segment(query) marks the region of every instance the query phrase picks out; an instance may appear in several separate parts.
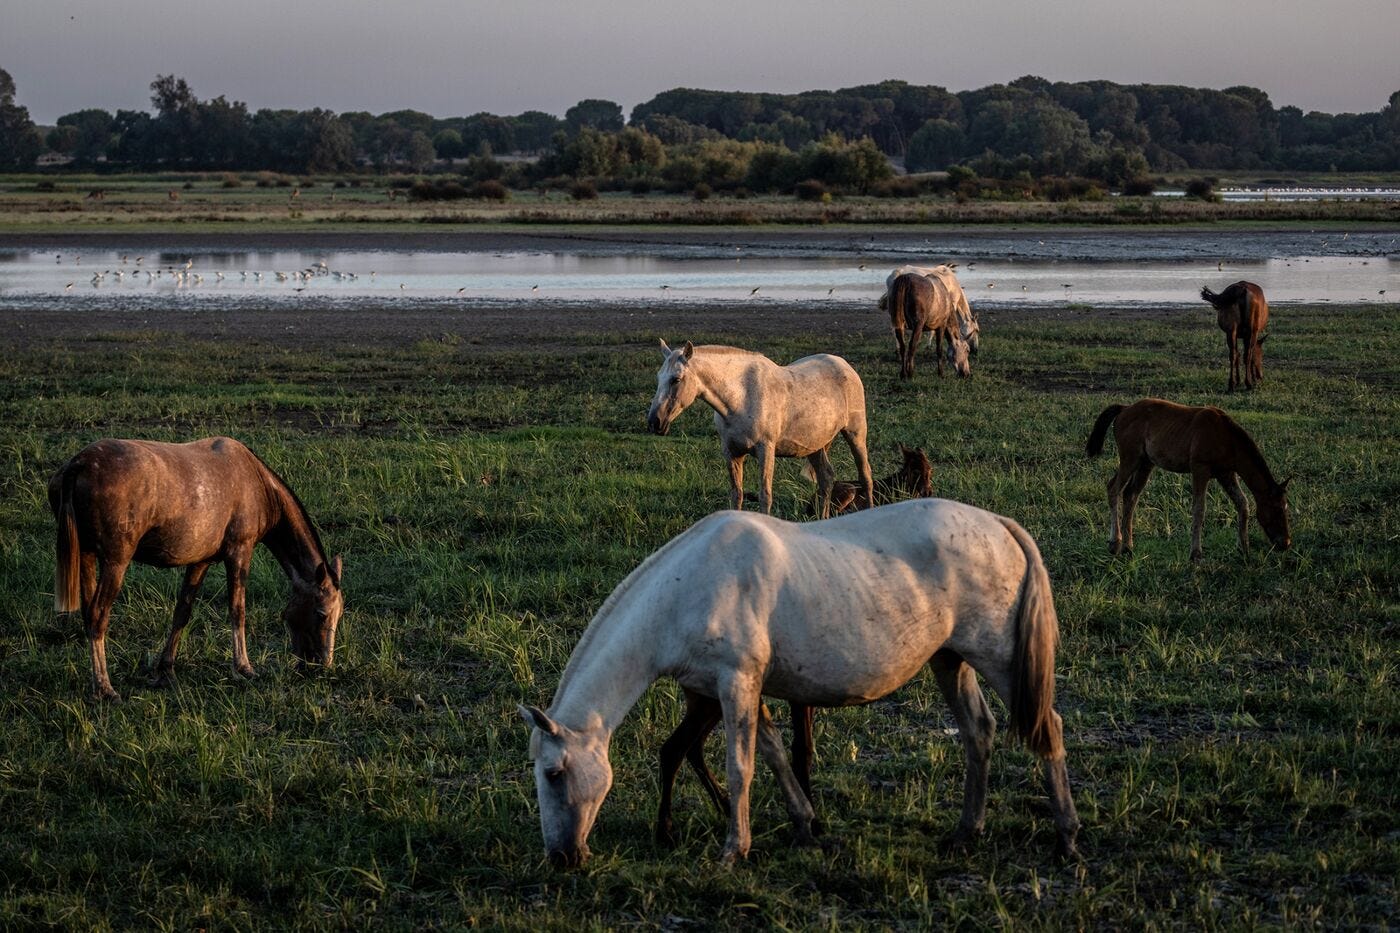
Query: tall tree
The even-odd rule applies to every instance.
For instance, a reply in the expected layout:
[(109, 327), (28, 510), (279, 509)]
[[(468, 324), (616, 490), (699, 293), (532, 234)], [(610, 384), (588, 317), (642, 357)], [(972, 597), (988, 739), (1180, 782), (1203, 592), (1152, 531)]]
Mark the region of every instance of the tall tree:
[(0, 68), (0, 169), (27, 169), (33, 166), (42, 148), (42, 142), (29, 115), (27, 108), (14, 104), (15, 85), (9, 73)]

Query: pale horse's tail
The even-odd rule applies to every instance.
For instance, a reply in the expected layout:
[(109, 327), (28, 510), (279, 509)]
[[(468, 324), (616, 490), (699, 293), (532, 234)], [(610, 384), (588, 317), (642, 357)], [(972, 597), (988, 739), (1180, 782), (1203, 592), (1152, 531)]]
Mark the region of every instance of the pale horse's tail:
[(1044, 758), (1057, 758), (1064, 754), (1060, 716), (1054, 710), (1055, 689), (1054, 674), (1056, 649), (1058, 642), (1058, 621), (1048, 574), (1035, 541), (1018, 523), (1003, 517), (1002, 522), (1024, 551), (1027, 563), (1017, 618), (1016, 643), (1012, 661), (1012, 682), (1009, 706), (1012, 731), (1034, 752)]

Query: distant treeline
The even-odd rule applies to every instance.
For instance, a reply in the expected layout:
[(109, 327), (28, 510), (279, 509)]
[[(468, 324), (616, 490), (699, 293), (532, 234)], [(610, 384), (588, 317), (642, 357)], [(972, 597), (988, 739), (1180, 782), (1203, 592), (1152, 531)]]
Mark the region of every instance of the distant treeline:
[[(309, 173), (365, 170), (424, 173), (452, 159), (469, 179), (522, 186), (570, 183), (629, 188), (791, 190), (806, 180), (841, 190), (866, 191), (891, 182), (890, 158), (902, 159), (910, 172), (959, 168), (954, 180), (968, 175), (1007, 180), (1079, 176), (1118, 186), (1141, 185), (1153, 173), (1222, 169), (1359, 172), (1400, 170), (1400, 90), (1380, 112), (1332, 115), (1273, 106), (1265, 92), (1245, 86), (1217, 90), (1158, 85), (1121, 85), (1105, 81), (1053, 83), (1034, 76), (961, 93), (896, 81), (839, 90), (776, 94), (673, 89), (635, 107), (627, 122), (618, 103), (582, 100), (559, 118), (543, 112), (439, 118), (412, 110), (384, 113), (250, 109), (223, 96), (201, 101), (180, 77), (159, 75), (151, 86), (151, 111), (87, 109), (64, 115), (46, 132), (34, 126), (25, 107), (16, 106), (13, 80), (0, 70), (0, 171), (64, 165), (86, 170), (195, 170)], [(498, 156), (531, 156), (502, 163)]]

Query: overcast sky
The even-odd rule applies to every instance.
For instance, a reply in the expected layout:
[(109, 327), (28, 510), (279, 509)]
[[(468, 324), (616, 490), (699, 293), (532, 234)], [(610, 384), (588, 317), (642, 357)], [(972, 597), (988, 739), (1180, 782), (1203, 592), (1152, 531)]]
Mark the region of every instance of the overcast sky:
[(39, 124), (84, 107), (148, 109), (150, 83), (158, 73), (183, 76), (201, 100), (221, 95), (259, 107), (386, 111), (411, 107), (443, 118), (483, 111), (509, 115), (533, 108), (558, 115), (582, 98), (605, 98), (630, 108), (663, 90), (678, 87), (784, 92), (848, 86), (891, 78), (963, 91), (1032, 74), (1052, 80), (1106, 79), (1122, 83), (1166, 83), (1217, 88), (1245, 84), (1266, 90), (1275, 105), (1331, 112), (1379, 110), (1400, 86), (1400, 0), (1068, 0), (985, 0), (968, 4), (886, 0), (721, 0), (687, 5), (664, 0), (549, 1), (539, 0), (252, 0), (220, 4), (185, 0), (0, 0), (0, 64), (17, 82), (17, 99)]

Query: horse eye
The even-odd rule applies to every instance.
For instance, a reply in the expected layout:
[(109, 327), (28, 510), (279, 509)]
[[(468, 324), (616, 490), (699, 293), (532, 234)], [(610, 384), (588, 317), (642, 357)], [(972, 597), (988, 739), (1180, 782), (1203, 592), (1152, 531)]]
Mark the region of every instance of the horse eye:
[(547, 770), (545, 773), (546, 778), (552, 783), (556, 783), (563, 779), (564, 775), (564, 768), (553, 768)]

